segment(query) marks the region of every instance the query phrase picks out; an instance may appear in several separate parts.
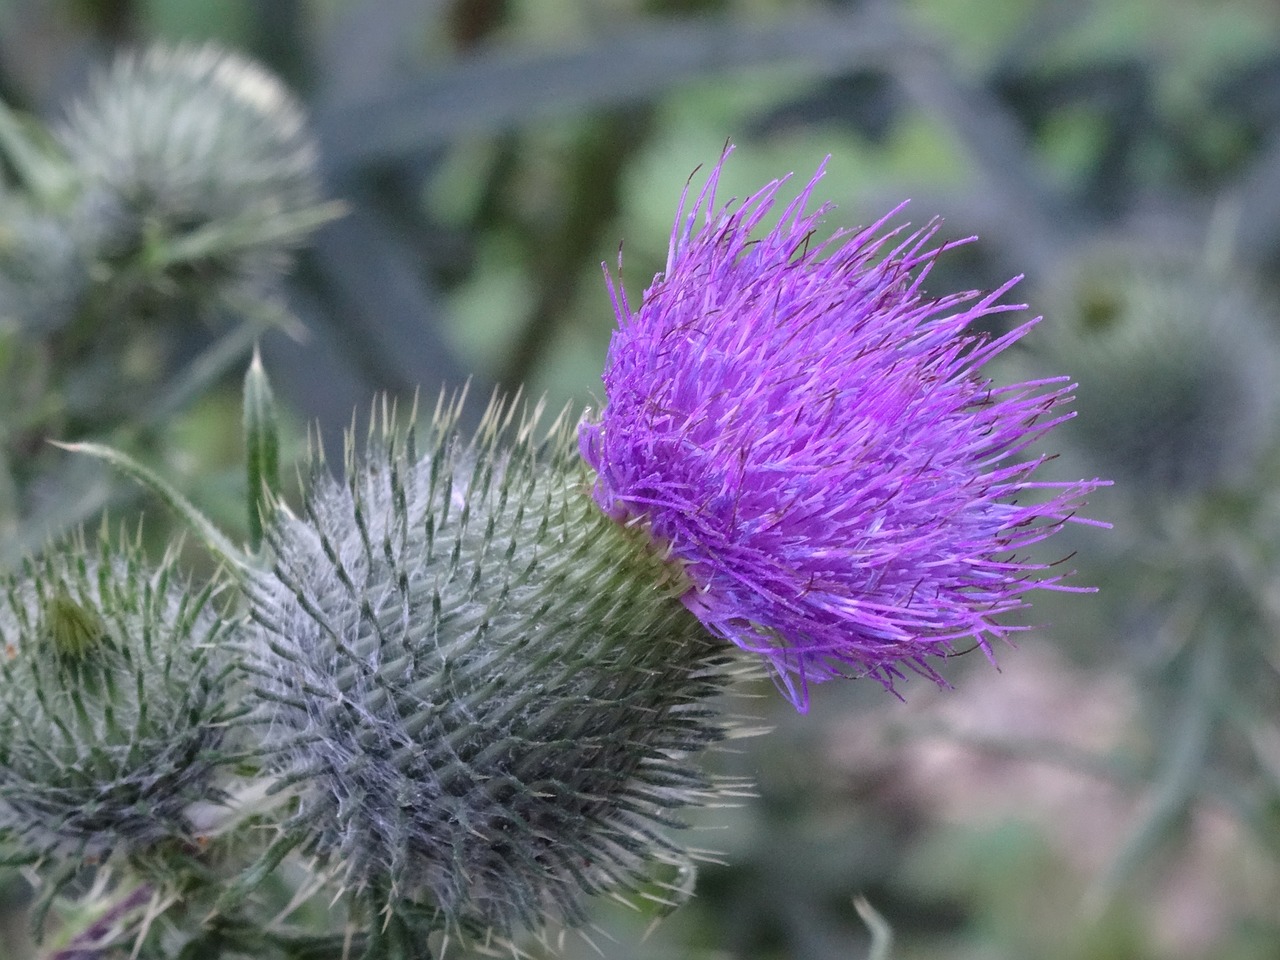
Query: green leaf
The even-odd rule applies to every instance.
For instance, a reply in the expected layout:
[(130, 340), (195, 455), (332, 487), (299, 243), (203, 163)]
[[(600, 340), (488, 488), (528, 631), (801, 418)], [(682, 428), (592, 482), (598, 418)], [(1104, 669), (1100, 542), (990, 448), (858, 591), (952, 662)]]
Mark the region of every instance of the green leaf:
[(239, 366), (245, 356), (251, 354), (254, 344), (268, 330), (279, 329), (291, 336), (301, 336), (302, 327), (283, 305), (253, 295), (223, 294), (219, 301), (228, 312), (243, 318), (242, 322), (210, 344), (169, 380), (159, 397), (141, 416), (143, 426), (163, 426), (177, 413), (187, 408), (194, 399), (207, 392), (231, 370)]
[(151, 270), (160, 271), (176, 265), (282, 243), (294, 243), (321, 226), (342, 216), (347, 208), (341, 202), (326, 202), (312, 205), (296, 211), (274, 213), (269, 219), (257, 214), (215, 221), (179, 237), (164, 237), (149, 253), (146, 266)]
[(1166, 758), (1155, 774), (1145, 812), (1117, 851), (1109, 865), (1086, 895), (1086, 910), (1095, 917), (1101, 916), (1141, 864), (1169, 836), (1177, 822), (1190, 810), (1207, 777), (1206, 769), (1214, 747), (1214, 732), (1220, 718), (1219, 705), (1223, 700), (1225, 678), (1224, 649), (1234, 631), (1207, 618), (1202, 620), (1189, 668), (1183, 682), (1178, 717), (1167, 726)]
[(893, 931), (887, 921), (874, 909), (866, 898), (860, 895), (853, 900), (855, 909), (871, 934), (872, 941), (866, 960), (889, 960), (893, 939)]
[(893, 64), (925, 49), (897, 19), (875, 13), (857, 16), (825, 11), (792, 16), (757, 25), (722, 19), (657, 22), (603, 38), (585, 49), (543, 55), (495, 50), (475, 54), (447, 67), (414, 75), (375, 95), (319, 109), (315, 120), (325, 147), (326, 166), (341, 172), (416, 154), (428, 145), (526, 127), (545, 119), (649, 99), (683, 83), (768, 66), (787, 67), (811, 76), (842, 75), (857, 67)]
[(211, 553), (227, 564), (233, 574), (239, 578), (254, 568), (250, 559), (228, 539), (225, 535), (176, 489), (158, 475), (126, 454), (113, 448), (95, 443), (61, 443), (53, 441), (54, 445), (71, 452), (87, 454), (107, 462), (132, 478), (160, 499), (182, 520), (186, 523)]
[(274, 397), (256, 346), (244, 382), (244, 428), (247, 456), (249, 527), (251, 548), (256, 552), (261, 546), (263, 531), (262, 518), (280, 492), (278, 423)]
[(43, 206), (56, 207), (66, 202), (77, 186), (77, 173), (57, 148), (52, 139), (36, 122), (15, 114), (0, 100), (0, 153), (9, 163), (28, 192)]

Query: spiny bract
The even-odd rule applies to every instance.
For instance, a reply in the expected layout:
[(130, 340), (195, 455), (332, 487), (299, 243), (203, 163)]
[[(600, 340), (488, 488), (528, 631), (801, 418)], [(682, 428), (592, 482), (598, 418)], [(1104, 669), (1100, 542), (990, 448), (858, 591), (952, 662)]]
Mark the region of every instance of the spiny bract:
[(538, 443), (534, 419), (518, 424), (514, 408), (494, 406), (472, 442), (458, 435), (456, 408), (437, 412), (423, 457), (394, 429), (372, 435), (364, 458), (348, 457), (346, 482), (318, 473), (299, 517), (280, 509), (267, 533), (274, 566), (249, 588), (258, 629), (253, 653), (268, 762), (299, 794), (299, 813), (286, 830), (305, 833), (304, 845), (330, 863), (346, 889), (379, 899), (391, 909), (428, 907), (463, 934), (501, 937), (554, 920), (579, 923), (587, 895), (631, 889), (662, 863), (683, 864), (688, 854), (666, 835), (678, 808), (714, 797), (716, 786), (691, 764), (691, 755), (724, 736), (713, 699), (732, 670), (726, 652), (675, 599), (684, 589), (679, 570), (599, 512), (588, 496), (588, 478), (574, 451), (572, 430), (559, 423)]
[(230, 702), (230, 667), (223, 647), (234, 620), (212, 609), (212, 586), (196, 591), (175, 569), (171, 555), (152, 568), (134, 542), (109, 546), (105, 537), (95, 552), (75, 542), (28, 561), (0, 584), (0, 830), (30, 856), (52, 853), (102, 856), (115, 850), (136, 854), (165, 839), (195, 840), (187, 815), (193, 804), (218, 801), (215, 773), (224, 759), (228, 725), (238, 711)]

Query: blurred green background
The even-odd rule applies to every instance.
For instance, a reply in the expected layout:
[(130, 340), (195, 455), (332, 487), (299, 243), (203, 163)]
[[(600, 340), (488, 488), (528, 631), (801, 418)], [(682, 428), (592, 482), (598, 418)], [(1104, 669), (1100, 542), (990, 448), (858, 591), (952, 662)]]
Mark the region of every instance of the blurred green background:
[[(288, 420), (287, 457), (303, 451), (309, 423), (337, 451), (344, 426), (381, 390), (406, 399), (471, 380), (473, 396), (521, 386), (555, 406), (594, 404), (613, 319), (599, 265), (626, 251), (622, 275), (634, 303), (663, 262), (676, 201), (690, 174), (736, 143), (721, 195), (739, 197), (792, 170), (801, 184), (828, 153), (829, 226), (867, 224), (909, 197), (912, 223), (944, 217), (944, 237), (981, 236), (940, 262), (927, 285), (934, 295), (1026, 277), (1013, 294), (1047, 319), (998, 373), (1008, 379), (1065, 373), (1080, 381), (1080, 418), (1055, 432), (1059, 475), (1116, 478), (1089, 508), (1115, 529), (1082, 528), (1060, 552), (1099, 593), (1042, 597), (1023, 621), (1040, 625), (997, 653), (999, 673), (976, 652), (948, 664), (954, 691), (909, 682), (904, 704), (870, 683), (825, 684), (803, 718), (771, 691), (733, 706), (776, 727), (716, 761), (758, 781), (758, 796), (697, 816), (695, 844), (712, 852), (689, 903), (649, 931), (656, 914), (602, 904), (594, 942), (605, 957), (844, 960), (867, 955), (869, 936), (851, 901), (862, 894), (895, 930), (892, 956), (909, 960), (1280, 958), (1280, 470), (1275, 432), (1280, 231), (1280, 6), (1252, 0), (315, 0), (0, 0), (0, 100), (54, 124), (114, 51), (153, 40), (214, 41), (256, 58), (283, 77), (309, 108), (329, 195), (347, 211), (317, 233), (288, 278), (286, 305), (302, 323), (264, 335), (262, 353)], [(238, 537), (246, 536), (238, 385), (249, 347), (209, 322), (119, 317), (138, 389), (118, 398), (110, 375), (65, 380), (115, 404), (115, 421), (92, 424), (93, 435), (124, 442)], [(60, 402), (24, 361), (20, 335), (0, 336), (0, 418), (31, 428), (6, 430), (0, 518), (4, 562), (107, 507), (119, 518), (145, 510), (151, 537), (168, 537), (164, 511), (102, 467), (44, 447), (40, 430), (74, 441), (90, 428), (70, 417), (33, 417)], [(572, 933), (564, 948), (573, 958), (599, 955)]]

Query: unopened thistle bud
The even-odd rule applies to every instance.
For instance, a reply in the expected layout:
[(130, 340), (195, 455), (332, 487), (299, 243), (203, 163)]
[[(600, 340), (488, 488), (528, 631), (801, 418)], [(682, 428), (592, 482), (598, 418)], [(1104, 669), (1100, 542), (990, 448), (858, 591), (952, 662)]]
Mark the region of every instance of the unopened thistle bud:
[(1070, 364), (1080, 378), (1080, 422), (1072, 433), (1091, 455), (1106, 459), (1118, 474), (1137, 481), (1145, 499), (1154, 488), (1185, 491), (1212, 488), (1244, 477), (1265, 445), (1273, 417), (1277, 351), (1264, 312), (1237, 278), (1214, 273), (1200, 253), (1111, 241), (1086, 247), (1066, 265), (1051, 290), (1054, 321), (1044, 344), (1055, 363)]
[(98, 251), (108, 259), (141, 257), (148, 262), (180, 263), (212, 279), (258, 278), (279, 273), (287, 264), (287, 253), (315, 223), (327, 218), (316, 206), (319, 193), (317, 154), (299, 105), (275, 77), (241, 57), (209, 47), (156, 48), (120, 57), (70, 113), (59, 136), (85, 185), (79, 214)]
[(222, 646), (229, 622), (212, 610), (211, 589), (195, 590), (176, 572), (170, 557), (151, 569), (135, 544), (108, 545), (90, 553), (81, 542), (28, 562), (0, 585), (0, 833), (33, 858), (48, 853), (103, 856), (117, 849), (134, 854), (168, 838), (191, 839), (185, 812), (191, 804), (217, 799), (213, 781), (233, 709), (228, 703), (228, 669)]
[(631, 889), (664, 864), (684, 864), (688, 854), (666, 834), (682, 807), (714, 797), (716, 785), (696, 768), (693, 757), (726, 733), (712, 701), (729, 675), (733, 658), (676, 599), (687, 589), (682, 572), (635, 533), (604, 516), (589, 497), (590, 480), (574, 449), (571, 425), (557, 424), (539, 441), (535, 418), (520, 423), (513, 408), (495, 405), (473, 441), (459, 435), (455, 409), (437, 413), (422, 456), (394, 429), (372, 438), (366, 456), (348, 462), (346, 482), (318, 475), (300, 517), (279, 511), (265, 533), (274, 568), (250, 586), (257, 636), (253, 654), (268, 762), (298, 792), (298, 813), (286, 830), (300, 833), (349, 891), (364, 891), (401, 916), (411, 907), (474, 937), (505, 936), (554, 921), (580, 922), (588, 895)]

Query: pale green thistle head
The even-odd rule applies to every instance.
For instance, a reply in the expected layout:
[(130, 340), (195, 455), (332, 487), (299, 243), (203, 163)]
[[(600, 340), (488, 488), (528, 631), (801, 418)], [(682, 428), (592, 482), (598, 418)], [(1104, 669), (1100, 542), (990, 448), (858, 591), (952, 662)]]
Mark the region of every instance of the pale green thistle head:
[[(289, 251), (334, 211), (320, 204), (319, 156), (300, 105), (277, 78), (249, 60), (212, 46), (157, 46), (118, 57), (69, 113), (58, 135), (84, 187), (78, 215), (99, 256), (189, 271), (213, 283), (270, 278), (287, 268)], [(189, 286), (192, 277), (180, 275), (174, 281)]]
[(196, 590), (175, 570), (172, 555), (152, 567), (135, 542), (112, 543), (105, 539), (95, 548), (78, 539), (30, 560), (0, 583), (0, 837), (30, 859), (49, 854), (104, 856), (115, 851), (138, 854), (167, 839), (192, 840), (186, 811), (194, 803), (216, 800), (215, 771), (224, 759), (228, 725), (237, 710), (230, 702), (230, 665), (223, 645), (234, 621), (214, 609), (213, 588)]
[(410, 433), (379, 427), (362, 457), (349, 456), (344, 481), (317, 470), (301, 516), (279, 508), (266, 532), (272, 571), (254, 578), (249, 589), (255, 631), (251, 659), (268, 766), (298, 793), (297, 814), (284, 830), (322, 860), (342, 887), (392, 916), (484, 940), (585, 918), (584, 903), (593, 893), (627, 893), (691, 857), (674, 834), (684, 807), (711, 801), (722, 786), (699, 770), (695, 755), (727, 734), (715, 700), (738, 661), (680, 604), (684, 574), (638, 535), (604, 516), (590, 499), (588, 472), (578, 456), (572, 424), (560, 420), (544, 433), (512, 405), (494, 404), (474, 438), (457, 428), (458, 407), (438, 409), (420, 455)]

